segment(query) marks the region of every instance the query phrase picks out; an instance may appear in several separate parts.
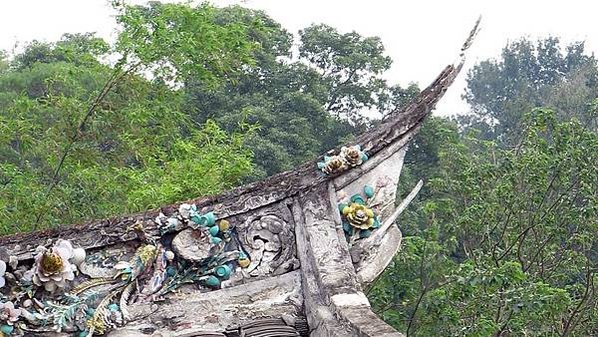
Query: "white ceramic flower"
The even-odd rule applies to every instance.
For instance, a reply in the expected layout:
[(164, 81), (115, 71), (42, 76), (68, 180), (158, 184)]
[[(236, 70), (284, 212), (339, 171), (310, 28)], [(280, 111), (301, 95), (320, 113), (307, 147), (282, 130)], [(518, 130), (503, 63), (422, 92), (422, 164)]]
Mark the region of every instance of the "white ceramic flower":
[(178, 210), (179, 212), (179, 214), (182, 218), (187, 219), (191, 216), (191, 213), (193, 209), (191, 204), (184, 203), (180, 205)]
[(13, 325), (19, 318), (21, 314), (21, 310), (15, 308), (13, 303), (11, 301), (7, 301), (9, 302), (0, 303), (0, 321), (9, 325)]
[(44, 287), (47, 291), (52, 292), (59, 288), (64, 288), (68, 281), (74, 280), (74, 272), (77, 268), (70, 261), (74, 256), (74, 251), (70, 242), (65, 240), (59, 239), (51, 249), (41, 247), (35, 257), (35, 261), (32, 280), (34, 284)]
[(5, 279), (4, 277), (6, 270), (6, 262), (0, 260), (0, 288), (4, 287), (5, 283)]

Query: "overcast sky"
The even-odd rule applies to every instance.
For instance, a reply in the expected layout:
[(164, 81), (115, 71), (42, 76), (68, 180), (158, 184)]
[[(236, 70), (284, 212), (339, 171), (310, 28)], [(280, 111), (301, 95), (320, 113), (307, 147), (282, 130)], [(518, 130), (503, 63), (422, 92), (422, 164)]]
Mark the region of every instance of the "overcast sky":
[[(414, 81), (422, 87), (428, 85), (445, 65), (454, 61), (461, 44), (479, 14), (483, 15), (482, 30), (469, 54), (469, 59), (463, 73), (438, 106), (437, 113), (446, 114), (467, 110), (467, 106), (460, 98), (465, 86), (465, 73), (475, 62), (499, 55), (502, 47), (508, 42), (524, 36), (535, 38), (558, 35), (564, 41), (585, 40), (588, 52), (598, 52), (598, 28), (596, 21), (598, 2), (590, 0), (570, 0), (566, 1), (544, 0), (506, 0), (498, 1), (476, 0), (429, 0), (407, 1), (375, 0), (250, 0), (244, 1), (219, 0), (211, 2), (217, 5), (241, 3), (242, 5), (263, 10), (293, 33), (313, 23), (325, 23), (345, 32), (354, 30), (363, 35), (380, 37), (385, 45), (387, 53), (395, 61), (386, 76), (390, 83), (398, 83), (405, 85)], [(49, 41), (57, 40), (63, 33), (96, 32), (99, 36), (109, 39), (114, 36), (115, 26), (113, 14), (106, 0), (4, 0), (0, 2), (0, 49), (11, 51), (18, 45), (33, 39)]]

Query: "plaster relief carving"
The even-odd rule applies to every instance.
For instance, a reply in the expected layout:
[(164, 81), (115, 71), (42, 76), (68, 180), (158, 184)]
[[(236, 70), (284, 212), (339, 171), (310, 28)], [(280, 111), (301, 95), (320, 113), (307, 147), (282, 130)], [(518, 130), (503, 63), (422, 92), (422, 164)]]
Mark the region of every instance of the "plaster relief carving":
[(249, 216), (240, 230), (238, 234), (242, 246), (248, 253), (252, 262), (243, 273), (253, 277), (262, 276), (270, 274), (275, 275), (279, 275), (298, 268), (299, 264), (296, 254), (295, 235), (292, 229), (292, 225), (277, 215), (272, 214)]

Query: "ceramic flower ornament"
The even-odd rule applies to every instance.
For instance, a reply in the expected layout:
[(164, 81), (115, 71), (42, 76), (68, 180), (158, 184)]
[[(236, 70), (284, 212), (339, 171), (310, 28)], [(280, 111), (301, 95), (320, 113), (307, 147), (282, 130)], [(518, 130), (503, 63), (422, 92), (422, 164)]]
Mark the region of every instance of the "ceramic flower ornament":
[(374, 226), (375, 222), (375, 216), (373, 210), (362, 204), (357, 203), (353, 203), (343, 208), (342, 213), (345, 217), (350, 225), (358, 229), (369, 229)]
[(367, 159), (367, 155), (361, 151), (361, 147), (358, 145), (350, 147), (341, 147), (340, 155), (348, 166), (353, 167), (361, 165)]
[[(369, 185), (364, 185), (363, 192), (365, 197), (360, 194), (353, 195), (348, 202), (339, 203), (339, 209), (343, 223), (343, 228), (349, 239), (354, 238), (349, 241), (359, 238), (364, 238), (370, 236), (371, 232), (380, 226), (379, 212), (376, 207), (376, 200), (377, 191), (380, 187), (375, 188)], [(357, 234), (357, 238), (353, 236)]]
[(64, 288), (68, 282), (73, 280), (76, 267), (70, 260), (76, 255), (70, 242), (62, 239), (57, 241), (51, 249), (43, 247), (39, 247), (35, 258), (32, 280), (35, 285), (44, 287), (47, 291), (52, 292), (59, 288)]
[(7, 301), (9, 302), (0, 303), (0, 322), (10, 325), (12, 325), (18, 320), (20, 315), (21, 315), (21, 310), (15, 308), (13, 303), (11, 301)]
[(338, 155), (324, 156), (324, 161), (317, 163), (318, 168), (324, 173), (328, 175), (340, 173), (346, 170), (360, 165), (364, 162), (368, 160), (367, 154), (361, 150), (361, 145), (354, 145), (356, 146), (342, 147)]
[(325, 157), (324, 162), (322, 162), (318, 163), (318, 167), (319, 167), (321, 171), (328, 175), (338, 173), (343, 171), (347, 168), (341, 156), (333, 156), (331, 157)]

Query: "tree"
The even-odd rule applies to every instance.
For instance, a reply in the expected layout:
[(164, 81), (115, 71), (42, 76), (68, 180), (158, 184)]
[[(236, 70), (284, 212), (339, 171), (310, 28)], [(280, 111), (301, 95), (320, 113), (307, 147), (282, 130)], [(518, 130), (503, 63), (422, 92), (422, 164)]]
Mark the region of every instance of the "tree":
[(378, 104), (378, 97), (382, 95), (387, 87), (385, 81), (380, 78), (381, 74), (390, 68), (392, 61), (389, 57), (383, 55), (384, 48), (380, 39), (376, 37), (363, 37), (355, 32), (342, 34), (332, 27), (321, 24), (310, 26), (299, 32), (301, 43), (299, 50), (299, 55), (315, 68), (321, 74), (329, 93), (325, 109), (338, 117), (343, 116), (350, 119), (356, 119), (363, 118), (357, 113), (365, 108), (375, 108)]
[[(219, 23), (241, 22), (250, 28), (248, 34), (256, 45), (261, 46), (254, 50), (255, 63), (247, 66), (237, 80), (215, 90), (192, 77), (185, 84), (188, 95), (186, 110), (199, 124), (208, 119), (214, 119), (228, 131), (234, 131), (240, 122), (245, 121), (260, 127), (248, 143), (253, 153), (256, 166), (252, 179), (262, 178), (291, 168), (315, 157), (366, 129), (370, 121), (358, 112), (363, 108), (394, 109), (406, 104), (407, 98), (414, 95), (419, 90), (414, 85), (404, 90), (398, 86), (390, 88), (378, 77), (390, 65), (390, 59), (382, 55), (384, 48), (378, 38), (362, 38), (358, 33), (341, 34), (329, 26), (313, 26), (303, 30), (297, 57), (292, 56), (292, 35), (264, 13), (240, 7), (230, 7), (218, 11)], [(333, 65), (324, 70), (319, 62), (310, 62), (328, 48), (334, 48), (328, 56)], [(343, 109), (352, 112), (352, 118), (339, 111)], [(354, 73), (348, 79), (344, 76), (349, 73)]]
[(556, 111), (559, 118), (564, 120), (575, 117), (584, 123), (592, 121), (588, 117), (589, 107), (587, 103), (598, 96), (598, 66), (594, 57), (586, 54), (583, 42), (574, 43), (562, 48), (558, 38), (552, 37), (533, 43), (525, 38), (508, 44), (503, 50), (500, 58), (483, 61), (472, 68), (467, 77), (467, 88), (464, 96), (473, 109), (472, 114), (461, 116), (457, 119), (463, 127), (477, 128), (483, 131), (482, 136), (486, 139), (495, 139), (504, 144), (516, 144), (521, 129), (520, 124), (524, 111), (529, 111), (536, 107), (551, 107)]
[(94, 36), (92, 33), (78, 34), (67, 34), (62, 35), (62, 39), (53, 44), (34, 40), (25, 46), (24, 51), (14, 56), (12, 62), (12, 66), (17, 70), (21, 70), (32, 67), (35, 63), (47, 63), (66, 62), (79, 65), (82, 65), (87, 63), (92, 65), (98, 63), (98, 58), (107, 55), (110, 50), (110, 46), (103, 40)]
[[(252, 62), (253, 43), (248, 40), (246, 27), (239, 23), (223, 24), (216, 22), (215, 9), (207, 5), (192, 7), (185, 5), (152, 3), (147, 6), (121, 6), (118, 18), (122, 28), (117, 44), (111, 47), (92, 35), (65, 35), (61, 41), (49, 44), (31, 43), (22, 54), (15, 55), (8, 70), (2, 72), (0, 78), (0, 183), (0, 232), (4, 234), (141, 210), (176, 201), (219, 192), (236, 184), (251, 172), (251, 153), (245, 148), (245, 136), (250, 129), (241, 126), (237, 133), (225, 133), (211, 120), (198, 125), (182, 111), (184, 92), (178, 86), (182, 79), (194, 76), (213, 88), (233, 79), (238, 72)], [(97, 57), (105, 53), (107, 47), (121, 58), (109, 66), (100, 62)]]
[(404, 246), (392, 265), (369, 293), (375, 307), (383, 317), (409, 336), (440, 336), (471, 335), (476, 336), (535, 335), (588, 336), (598, 327), (596, 292), (598, 264), (595, 252), (598, 242), (595, 236), (598, 222), (598, 172), (595, 168), (595, 151), (588, 151), (598, 146), (598, 134), (576, 120), (560, 122), (555, 112), (548, 109), (536, 109), (522, 119), (522, 139), (515, 149), (500, 149), (494, 142), (480, 140), (475, 137), (459, 137), (455, 128), (445, 122), (428, 124), (419, 140), (429, 149), (437, 149), (437, 169), (428, 182), (428, 192), (400, 222), (405, 236)]

